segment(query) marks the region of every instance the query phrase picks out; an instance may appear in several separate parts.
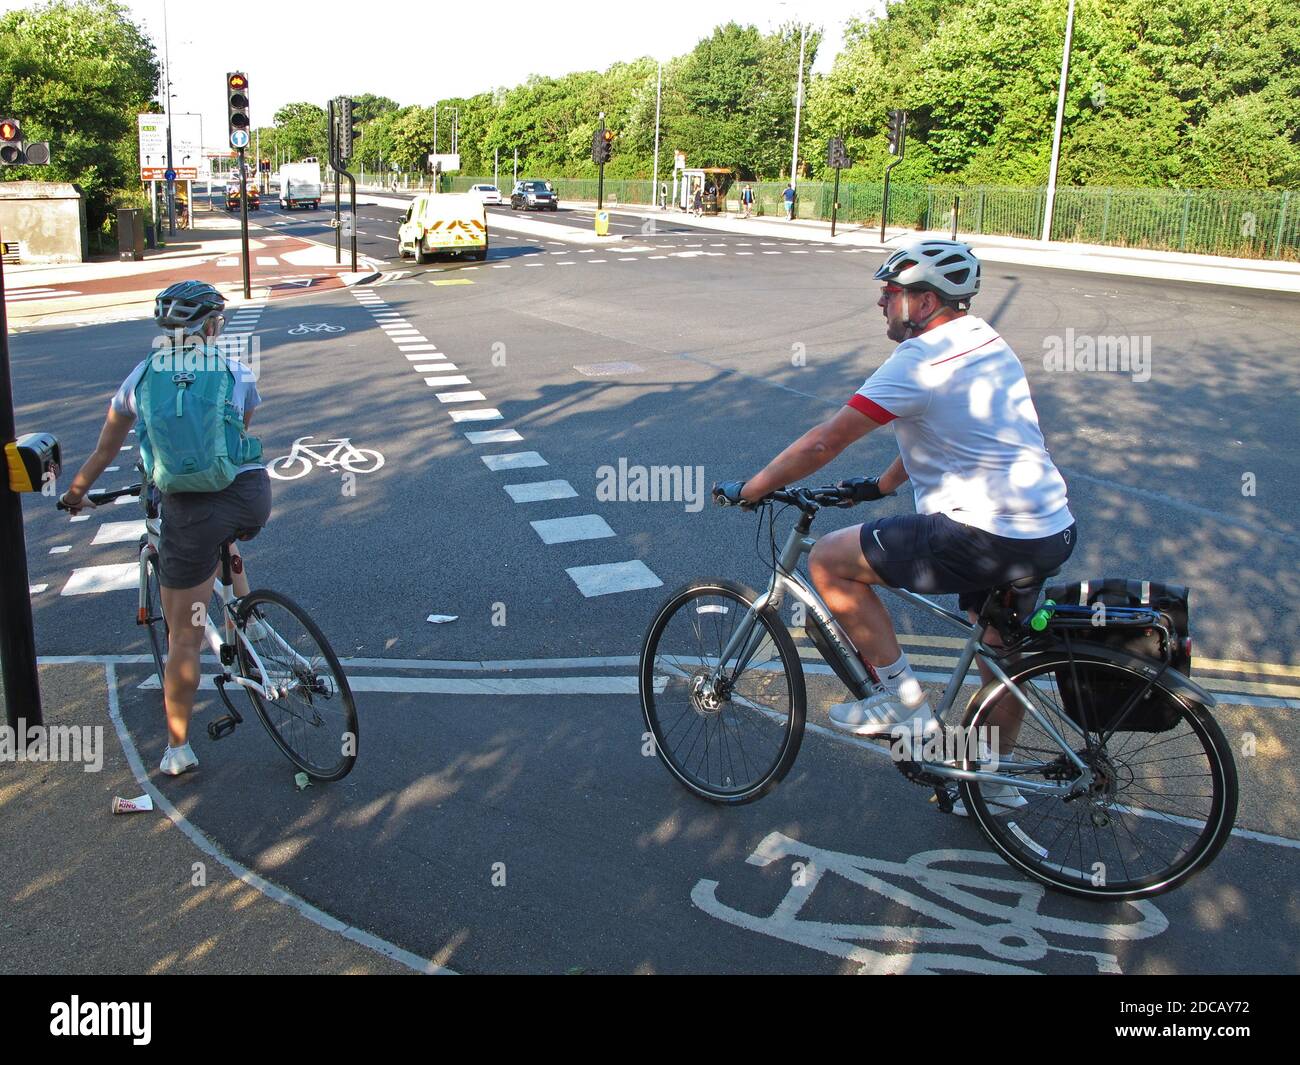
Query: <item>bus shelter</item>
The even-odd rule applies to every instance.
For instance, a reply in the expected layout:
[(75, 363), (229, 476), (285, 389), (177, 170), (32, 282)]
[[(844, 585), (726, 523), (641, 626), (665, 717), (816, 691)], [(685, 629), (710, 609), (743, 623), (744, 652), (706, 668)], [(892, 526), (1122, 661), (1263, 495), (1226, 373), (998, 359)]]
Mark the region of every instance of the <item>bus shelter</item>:
[(700, 193), (702, 214), (718, 215), (725, 203), (726, 194), (735, 180), (735, 171), (730, 168), (689, 168), (674, 172), (673, 202), (682, 210), (688, 211), (693, 210), (696, 192)]

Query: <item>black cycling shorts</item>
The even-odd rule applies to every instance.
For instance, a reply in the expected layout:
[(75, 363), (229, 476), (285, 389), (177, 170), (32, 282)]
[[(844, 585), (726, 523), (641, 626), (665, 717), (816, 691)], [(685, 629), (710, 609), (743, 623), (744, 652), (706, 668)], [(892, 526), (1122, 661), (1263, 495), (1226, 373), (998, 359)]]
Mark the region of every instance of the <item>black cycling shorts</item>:
[(1060, 569), (1072, 554), (1076, 538), (1076, 526), (1044, 538), (1020, 539), (999, 536), (952, 520), (944, 514), (911, 514), (883, 518), (861, 526), (861, 546), (866, 560), (887, 585), (925, 594), (958, 594), (960, 610), (979, 611), (991, 590), (1023, 577), (1044, 576)]
[(264, 468), (243, 472), (226, 488), (217, 492), (164, 494), (162, 500), (162, 518), (159, 559), (159, 576), (162, 587), (184, 589), (200, 585), (214, 574), (219, 562), (221, 545), (239, 533), (254, 534), (268, 521), (272, 503), (270, 479)]

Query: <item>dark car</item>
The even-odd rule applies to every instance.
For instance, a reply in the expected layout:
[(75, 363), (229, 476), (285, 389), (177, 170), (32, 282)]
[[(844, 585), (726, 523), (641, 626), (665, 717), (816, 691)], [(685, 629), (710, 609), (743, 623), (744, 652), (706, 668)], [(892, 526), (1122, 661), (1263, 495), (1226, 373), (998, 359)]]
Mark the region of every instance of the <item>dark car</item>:
[(538, 180), (525, 180), (516, 183), (510, 197), (511, 210), (525, 209), (548, 210), (554, 211), (558, 209), (558, 196), (550, 182)]

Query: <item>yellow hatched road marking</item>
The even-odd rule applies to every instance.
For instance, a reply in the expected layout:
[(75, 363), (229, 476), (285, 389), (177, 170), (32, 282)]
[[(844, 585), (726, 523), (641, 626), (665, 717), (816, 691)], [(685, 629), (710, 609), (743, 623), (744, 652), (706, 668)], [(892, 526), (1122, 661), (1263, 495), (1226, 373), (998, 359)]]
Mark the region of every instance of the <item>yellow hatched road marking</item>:
[(1234, 660), (1222, 660), (1194, 658), (1194, 668), (1198, 671), (1202, 669), (1221, 672), (1253, 673), (1266, 676), (1300, 677), (1300, 666), (1276, 663), (1258, 662), (1249, 662)]

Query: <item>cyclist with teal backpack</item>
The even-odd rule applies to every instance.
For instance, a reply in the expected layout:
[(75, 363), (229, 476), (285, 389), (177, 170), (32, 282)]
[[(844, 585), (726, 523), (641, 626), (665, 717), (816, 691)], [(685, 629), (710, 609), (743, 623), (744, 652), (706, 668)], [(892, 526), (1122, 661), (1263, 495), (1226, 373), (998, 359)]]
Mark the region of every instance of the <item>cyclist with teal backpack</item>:
[[(259, 442), (245, 431), (261, 398), (252, 371), (235, 357), (222, 353), (215, 343), (223, 328), (225, 300), (213, 286), (196, 280), (172, 284), (155, 298), (155, 320), (167, 333), (151, 356), (136, 366), (114, 395), (96, 447), (62, 497), (63, 505), (74, 514), (93, 504), (85, 496), (105, 468), (117, 459), (132, 426), (136, 425), (146, 477), (163, 494), (159, 576), (169, 636), (164, 692), (169, 738), (160, 769), (173, 776), (198, 766), (186, 737), (200, 677), (199, 655), (221, 547), (231, 537), (251, 538), (269, 519), (272, 493)], [(238, 550), (231, 544), (235, 595), (248, 594), (248, 581)]]

